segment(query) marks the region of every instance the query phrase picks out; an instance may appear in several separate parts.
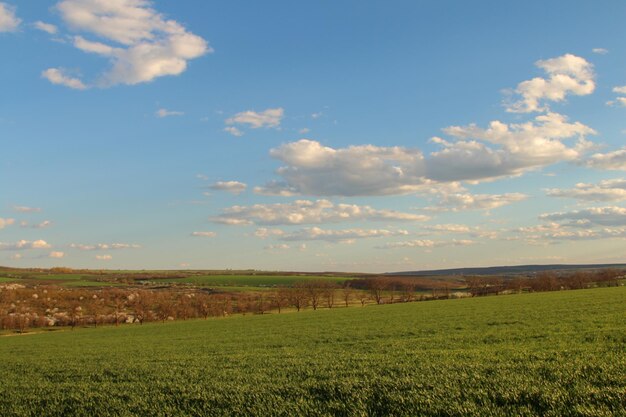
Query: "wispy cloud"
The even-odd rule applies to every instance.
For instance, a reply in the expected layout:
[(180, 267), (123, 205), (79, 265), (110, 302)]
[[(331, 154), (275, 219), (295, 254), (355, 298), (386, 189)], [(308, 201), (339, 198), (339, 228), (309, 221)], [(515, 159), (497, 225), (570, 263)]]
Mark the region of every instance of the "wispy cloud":
[(20, 213), (31, 213), (40, 212), (43, 210), (40, 208), (24, 206), (13, 206), (13, 210)]
[(258, 204), (251, 206), (235, 206), (224, 209), (220, 215), (211, 219), (217, 223), (232, 225), (248, 225), (252, 224), (265, 225), (287, 225), (333, 223), (360, 220), (379, 221), (398, 221), (419, 222), (429, 220), (428, 216), (389, 210), (379, 210), (371, 207), (346, 204), (335, 204), (327, 200), (310, 201), (306, 200), (298, 200), (291, 203), (265, 204)]
[(162, 118), (174, 116), (180, 116), (184, 115), (184, 112), (178, 111), (169, 110), (164, 108), (159, 108), (155, 113), (155, 114), (158, 118)]
[(46, 32), (49, 34), (53, 35), (58, 33), (58, 27), (52, 24), (40, 21), (36, 21), (33, 25), (36, 29)]

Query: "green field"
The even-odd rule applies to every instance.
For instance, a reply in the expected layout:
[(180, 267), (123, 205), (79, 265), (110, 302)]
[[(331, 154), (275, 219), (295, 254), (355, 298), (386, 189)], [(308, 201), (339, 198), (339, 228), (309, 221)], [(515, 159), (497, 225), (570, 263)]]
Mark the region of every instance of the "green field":
[(242, 415), (309, 416), (626, 416), (626, 287), (611, 288), (347, 308), (267, 315), (74, 330), (0, 338), (0, 416), (118, 416), (143, 415), (166, 416), (223, 416)]
[(13, 282), (19, 281), (19, 279), (14, 278), (4, 277), (0, 276), (0, 283), (4, 283)]
[(247, 287), (261, 287), (290, 286), (296, 283), (310, 281), (317, 281), (322, 280), (339, 284), (352, 277), (321, 276), (277, 275), (201, 275), (199, 276), (191, 276), (183, 278), (160, 279), (155, 282), (180, 283), (184, 283), (207, 287), (216, 286)]

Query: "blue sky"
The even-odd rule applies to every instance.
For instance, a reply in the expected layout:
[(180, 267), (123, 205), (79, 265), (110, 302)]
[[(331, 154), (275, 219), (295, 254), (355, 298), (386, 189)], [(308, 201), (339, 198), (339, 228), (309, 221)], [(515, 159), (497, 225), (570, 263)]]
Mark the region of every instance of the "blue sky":
[(303, 2), (283, 1), (173, 2), (138, 0), (62, 0), (33, 2), (0, 0), (0, 92), (0, 264), (14, 266), (63, 266), (98, 268), (251, 268), (277, 270), (335, 270), (368, 272), (531, 263), (625, 262), (626, 258), (626, 121), (626, 50), (624, 46), (626, 5), (619, 1), (604, 2), (602, 8), (585, 2), (333, 1)]

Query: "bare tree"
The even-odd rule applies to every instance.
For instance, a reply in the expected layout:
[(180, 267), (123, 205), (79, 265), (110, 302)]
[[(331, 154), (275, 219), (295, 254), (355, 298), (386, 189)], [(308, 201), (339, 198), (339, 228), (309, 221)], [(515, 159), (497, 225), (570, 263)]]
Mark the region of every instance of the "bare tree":
[(354, 290), (351, 286), (350, 282), (345, 282), (342, 291), (342, 297), (346, 308), (347, 307), (348, 307), (354, 292)]
[(384, 291), (388, 288), (387, 281), (383, 278), (373, 278), (368, 281), (368, 289), (372, 297), (377, 304), (381, 304), (382, 302)]

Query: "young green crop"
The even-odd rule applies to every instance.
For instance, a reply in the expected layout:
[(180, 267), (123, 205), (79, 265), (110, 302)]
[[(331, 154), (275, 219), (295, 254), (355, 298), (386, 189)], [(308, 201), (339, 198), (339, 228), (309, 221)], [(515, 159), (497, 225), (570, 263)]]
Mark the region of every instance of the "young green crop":
[(0, 339), (0, 416), (121, 416), (140, 415), (163, 416), (224, 416), (239, 415), (296, 416), (626, 416), (626, 287), (413, 303), (193, 321), (56, 332)]

